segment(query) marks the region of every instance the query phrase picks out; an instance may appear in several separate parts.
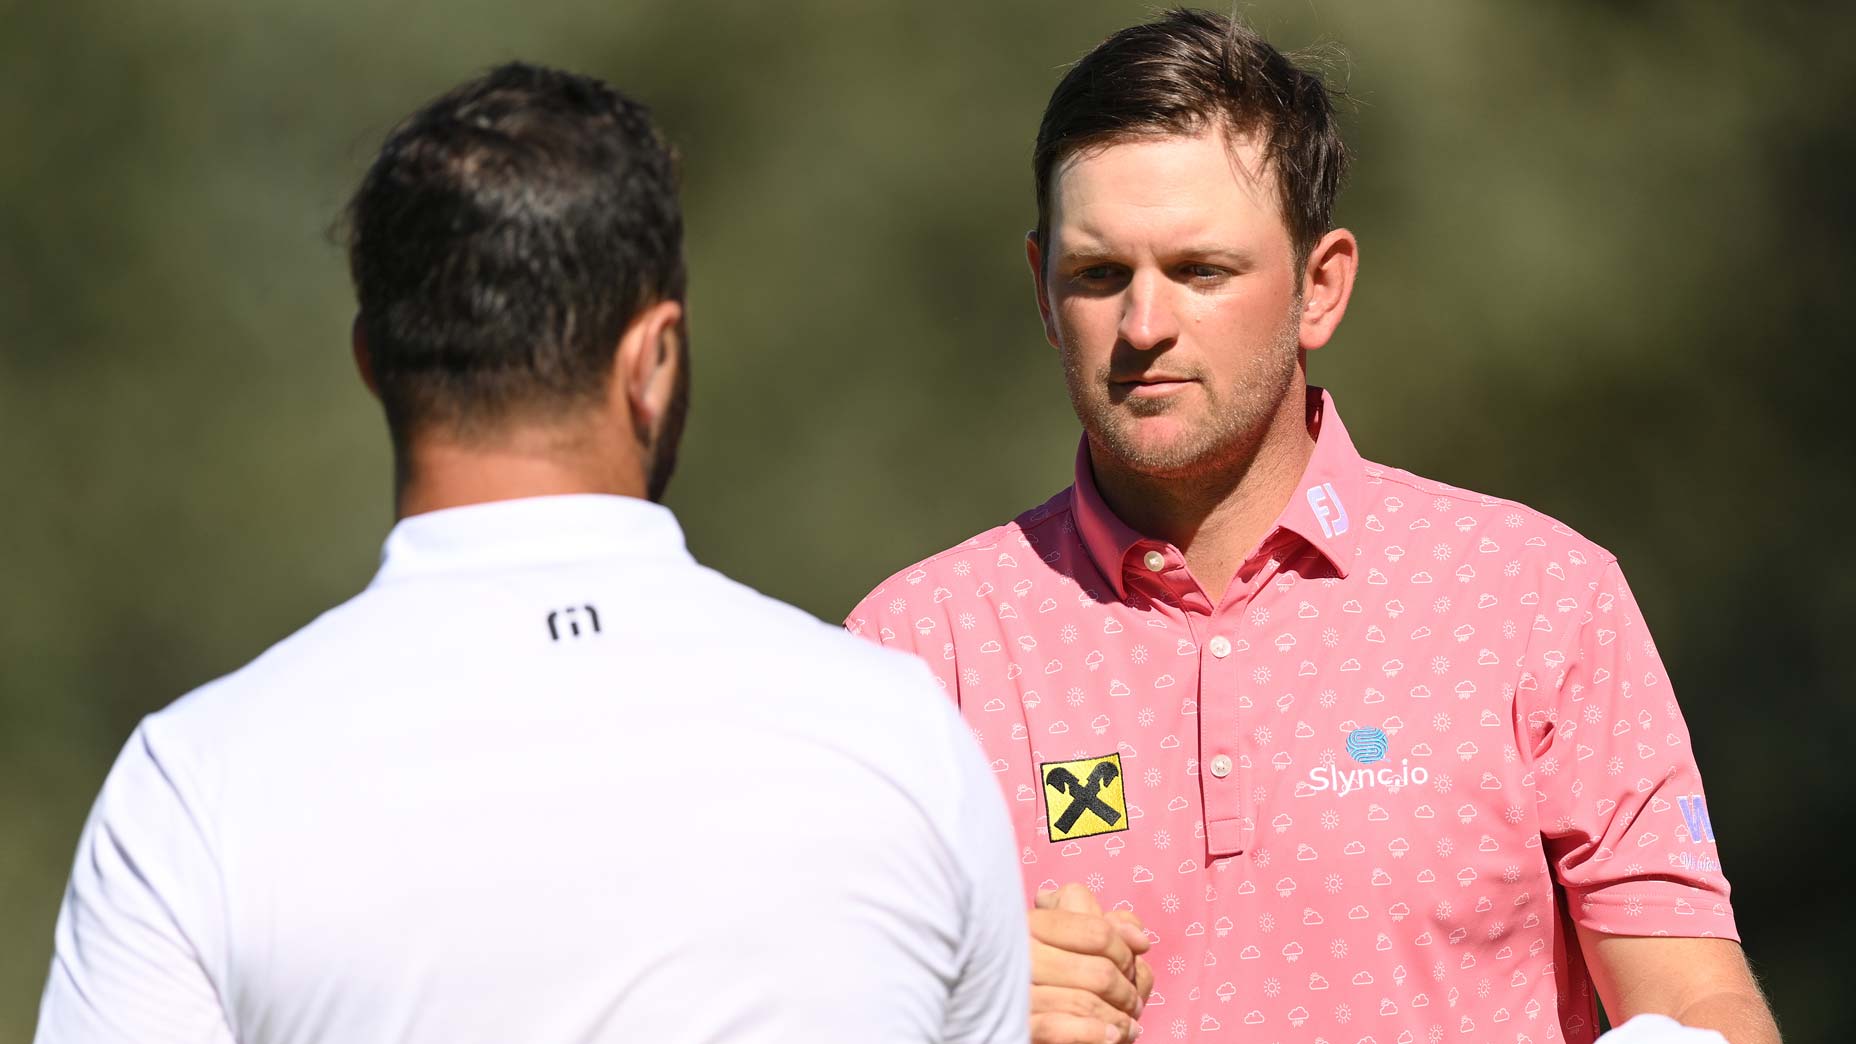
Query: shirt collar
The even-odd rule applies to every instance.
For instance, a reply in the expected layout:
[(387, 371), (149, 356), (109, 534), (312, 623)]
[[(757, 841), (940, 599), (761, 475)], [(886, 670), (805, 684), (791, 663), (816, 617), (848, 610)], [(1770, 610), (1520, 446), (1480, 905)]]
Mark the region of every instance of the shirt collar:
[[(1358, 552), (1357, 520), (1348, 514), (1360, 500), (1365, 466), (1335, 409), (1331, 394), (1313, 385), (1307, 389), (1308, 426), (1316, 435), (1316, 445), (1302, 478), (1264, 543), (1286, 531), (1301, 539), (1328, 560), (1338, 575), (1345, 578)], [(1108, 509), (1094, 481), (1086, 436), (1079, 445), (1071, 504), (1077, 532), (1088, 556), (1111, 582), (1119, 599), (1126, 599), (1125, 575), (1140, 564), (1129, 557), (1137, 551), (1159, 550), (1173, 558), (1178, 554), (1162, 542), (1140, 535)]]
[(576, 494), (504, 500), (434, 511), (405, 518), (392, 529), (383, 546), (381, 566), (372, 583), (378, 585), (413, 576), (493, 568), (535, 567), (616, 556), (690, 560), (681, 530), (673, 514), (661, 505), (630, 497), (596, 494)]

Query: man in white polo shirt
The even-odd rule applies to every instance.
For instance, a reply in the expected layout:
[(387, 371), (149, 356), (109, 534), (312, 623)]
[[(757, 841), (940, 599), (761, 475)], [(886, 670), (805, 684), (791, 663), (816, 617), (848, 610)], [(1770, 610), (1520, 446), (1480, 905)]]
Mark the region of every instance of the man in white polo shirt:
[(372, 585), (248, 665), (143, 721), (110, 774), (83, 834), (59, 923), (37, 1038), (42, 1042), (1022, 1041), (1026, 1035), (1026, 930), (1011, 832), (997, 789), (968, 732), (918, 661), (874, 648), (697, 565), (660, 497), (670, 473), (688, 389), (682, 236), (671, 154), (643, 108), (596, 80), (512, 64), (445, 94), (393, 131), (350, 206), (350, 255), (359, 301), (354, 354), (385, 409), (396, 450), (399, 517)]

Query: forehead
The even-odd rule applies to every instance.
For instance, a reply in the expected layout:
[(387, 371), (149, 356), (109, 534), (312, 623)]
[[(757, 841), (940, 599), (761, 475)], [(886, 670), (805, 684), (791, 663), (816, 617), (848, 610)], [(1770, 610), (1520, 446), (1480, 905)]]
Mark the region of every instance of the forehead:
[(1053, 171), (1050, 197), (1052, 234), (1062, 240), (1216, 234), (1253, 236), (1275, 230), (1286, 233), (1273, 170), (1260, 141), (1250, 135), (1231, 138), (1216, 127), (1195, 135), (1146, 136), (1078, 150), (1066, 157)]

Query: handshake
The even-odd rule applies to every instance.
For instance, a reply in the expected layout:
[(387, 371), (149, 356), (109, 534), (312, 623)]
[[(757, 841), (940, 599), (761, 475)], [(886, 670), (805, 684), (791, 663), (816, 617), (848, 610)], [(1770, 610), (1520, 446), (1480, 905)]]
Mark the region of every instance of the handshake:
[(1029, 916), (1032, 978), (1030, 1030), (1033, 1044), (1128, 1044), (1143, 1033), (1138, 1022), (1154, 985), (1153, 970), (1142, 956), (1152, 945), (1141, 922), (1132, 912), (1120, 910), (1104, 912), (1091, 893), (1080, 884), (1068, 884), (1055, 891), (1040, 892)]

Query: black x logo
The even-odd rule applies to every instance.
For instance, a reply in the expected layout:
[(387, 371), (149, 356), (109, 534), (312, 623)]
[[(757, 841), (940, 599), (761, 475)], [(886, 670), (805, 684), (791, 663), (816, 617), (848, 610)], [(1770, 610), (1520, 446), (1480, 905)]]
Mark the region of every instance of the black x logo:
[(1058, 833), (1067, 833), (1072, 829), (1084, 811), (1092, 811), (1109, 826), (1114, 826), (1122, 816), (1098, 797), (1099, 792), (1115, 780), (1120, 772), (1112, 762), (1105, 761), (1098, 764), (1085, 780), (1080, 780), (1068, 769), (1060, 766), (1051, 769), (1045, 776), (1045, 782), (1048, 787), (1071, 796), (1072, 800), (1063, 814), (1053, 825)]

